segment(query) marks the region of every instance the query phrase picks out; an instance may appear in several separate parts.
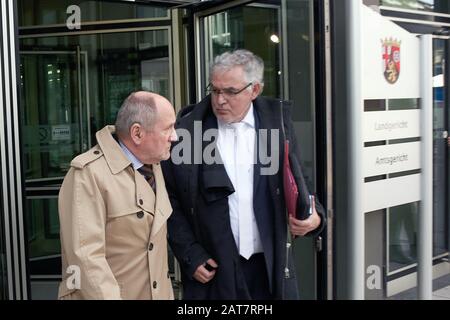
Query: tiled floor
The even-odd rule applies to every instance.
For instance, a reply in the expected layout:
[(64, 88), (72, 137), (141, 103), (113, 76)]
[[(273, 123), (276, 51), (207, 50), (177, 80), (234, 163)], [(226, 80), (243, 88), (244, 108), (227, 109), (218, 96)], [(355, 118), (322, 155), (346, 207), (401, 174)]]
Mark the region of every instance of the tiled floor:
[(448, 286), (444, 288), (436, 291), (434, 291), (433, 296), (433, 300), (450, 300), (450, 286)]
[[(434, 288), (433, 296), (433, 300), (450, 300), (450, 275), (448, 275), (437, 279), (433, 281), (433, 290)], [(417, 300), (417, 288), (414, 288), (388, 298), (388, 300)]]

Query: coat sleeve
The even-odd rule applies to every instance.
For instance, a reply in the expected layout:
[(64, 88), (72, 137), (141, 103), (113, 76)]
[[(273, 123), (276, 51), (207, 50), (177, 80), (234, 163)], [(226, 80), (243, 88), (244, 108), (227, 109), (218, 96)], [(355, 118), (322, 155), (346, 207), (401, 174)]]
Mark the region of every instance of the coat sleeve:
[(96, 176), (91, 172), (91, 168), (88, 166), (81, 169), (71, 168), (64, 181), (59, 196), (59, 213), (60, 217), (62, 254), (64, 255), (69, 266), (75, 266), (79, 268), (81, 277), (79, 293), (83, 299), (121, 299), (120, 288), (106, 259), (105, 248), (106, 206), (103, 200)]
[[(179, 195), (179, 190), (181, 182), (175, 180), (173, 172), (175, 166), (170, 159), (161, 163), (165, 180), (167, 190), (173, 211), (168, 221), (168, 240), (171, 248), (186, 276), (191, 279), (197, 268), (205, 262), (211, 257), (199, 242), (199, 233), (197, 229), (197, 223), (193, 208), (188, 208), (182, 205)], [(187, 217), (186, 212), (192, 216)], [(192, 197), (191, 193), (189, 196)]]
[[(300, 150), (299, 146), (293, 126), (291, 115), (291, 105), (285, 105), (283, 112), (284, 123), (286, 132), (286, 135), (290, 142), (291, 149), (289, 151), (291, 156), (295, 157), (299, 161), (297, 161), (300, 167), (301, 172), (303, 173), (303, 169), (301, 168), (300, 159)], [(321, 223), (320, 223), (319, 227), (307, 234), (306, 236), (310, 236), (313, 237), (317, 236), (322, 232), (325, 227), (326, 223), (326, 219), (325, 210), (321, 203), (316, 198), (316, 210), (319, 215), (321, 219)]]

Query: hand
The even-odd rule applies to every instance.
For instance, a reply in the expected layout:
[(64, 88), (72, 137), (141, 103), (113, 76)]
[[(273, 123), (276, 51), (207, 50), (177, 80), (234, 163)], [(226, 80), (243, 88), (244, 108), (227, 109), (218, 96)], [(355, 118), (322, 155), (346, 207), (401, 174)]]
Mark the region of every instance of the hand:
[(216, 271), (217, 270), (208, 271), (205, 267), (206, 263), (213, 267), (214, 268), (218, 268), (218, 264), (212, 259), (208, 259), (207, 262), (199, 266), (196, 270), (193, 276), (193, 278), (200, 282), (204, 284), (207, 283), (213, 279), (215, 275)]
[(304, 220), (299, 220), (291, 216), (289, 218), (289, 224), (292, 235), (297, 236), (303, 236), (319, 227), (321, 222), (321, 218), (318, 214), (315, 208), (314, 207), (313, 212), (313, 213), (308, 219)]

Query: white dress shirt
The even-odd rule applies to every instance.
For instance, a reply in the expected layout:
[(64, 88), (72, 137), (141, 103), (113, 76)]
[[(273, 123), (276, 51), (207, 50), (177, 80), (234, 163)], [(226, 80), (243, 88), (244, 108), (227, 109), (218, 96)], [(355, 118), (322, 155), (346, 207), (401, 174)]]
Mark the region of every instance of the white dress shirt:
[(255, 152), (256, 136), (254, 112), (252, 103), (246, 116), (241, 122), (228, 124), (218, 120), (218, 128), (219, 132), (218, 136), (217, 147), (223, 161), (226, 172), (234, 187), (235, 192), (228, 197), (230, 219), (231, 227), (235, 241), (241, 256), (248, 259), (255, 253), (263, 252), (259, 231), (256, 222), (253, 205), (253, 179)]

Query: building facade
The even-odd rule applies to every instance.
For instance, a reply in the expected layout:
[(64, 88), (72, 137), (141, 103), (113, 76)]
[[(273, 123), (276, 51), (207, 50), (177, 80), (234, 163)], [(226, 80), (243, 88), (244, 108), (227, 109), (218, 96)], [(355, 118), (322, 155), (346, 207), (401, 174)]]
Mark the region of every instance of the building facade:
[[(351, 40), (347, 26), (352, 1), (310, 0), (153, 1), (9, 0), (1, 2), (0, 89), (0, 152), (2, 193), (0, 199), (0, 299), (54, 299), (61, 274), (57, 198), (60, 186), (72, 158), (95, 145), (95, 131), (113, 122), (122, 101), (131, 91), (142, 89), (154, 91), (168, 98), (178, 111), (185, 105), (198, 101), (205, 96), (208, 83), (208, 67), (214, 56), (228, 50), (243, 48), (251, 50), (263, 58), (266, 66), (264, 95), (292, 101), (295, 107), (292, 116), (300, 144), (307, 182), (327, 209), (328, 227), (319, 238), (297, 240), (294, 250), (302, 299), (348, 299), (352, 298), (383, 299), (417, 286), (417, 236), (420, 201), (364, 214), (365, 232), (364, 271), (373, 266), (379, 267), (381, 286), (365, 287), (363, 296), (354, 294), (351, 288), (353, 264), (349, 227), (352, 223), (349, 176), (351, 126), (349, 101), (348, 44)], [(448, 118), (447, 68), (450, 10), (446, 1), (404, 1), (362, 1), (383, 16), (387, 23), (393, 22), (413, 34), (432, 34), (433, 38), (435, 137), (434, 155), (433, 250), (434, 277), (449, 275), (448, 146), (446, 134)], [(418, 100), (391, 102), (392, 109), (421, 109)], [(171, 255), (170, 270), (176, 293), (181, 285), (177, 263)], [(371, 181), (387, 178), (370, 176)], [(421, 174), (418, 166), (412, 173)]]

